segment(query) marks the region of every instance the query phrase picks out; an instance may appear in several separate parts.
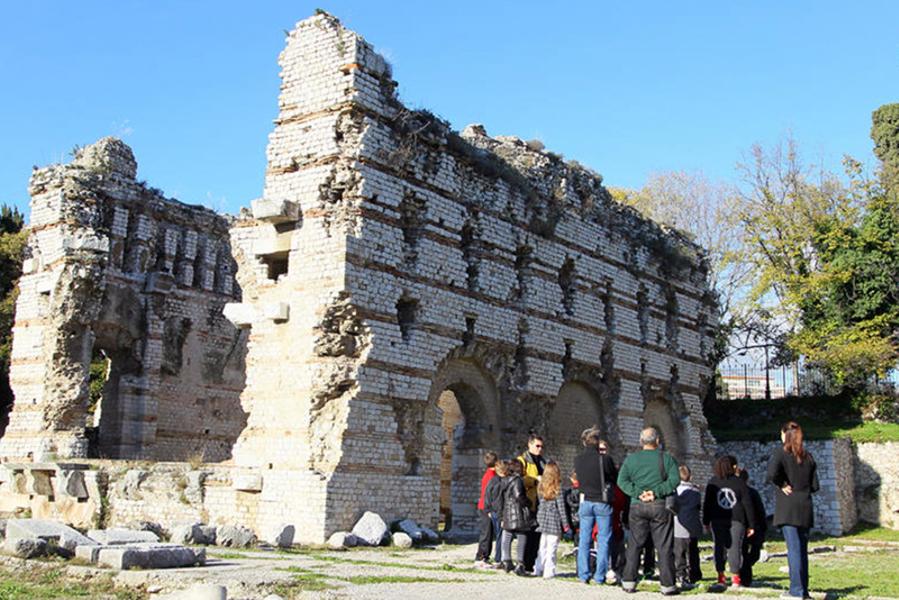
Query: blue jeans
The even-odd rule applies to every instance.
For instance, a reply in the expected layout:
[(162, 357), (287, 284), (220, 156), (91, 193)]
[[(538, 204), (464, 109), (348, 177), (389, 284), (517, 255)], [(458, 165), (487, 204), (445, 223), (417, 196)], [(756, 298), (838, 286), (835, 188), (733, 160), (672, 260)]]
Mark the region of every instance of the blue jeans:
[(495, 544), (495, 553), (494, 562), (498, 563), (501, 562), (501, 536), (500, 521), (498, 515), (494, 513), (491, 513)]
[(809, 532), (808, 528), (784, 525), (782, 531), (787, 547), (790, 584), (789, 591), (790, 595), (801, 598), (807, 597), (809, 592), (808, 583), (809, 576), (808, 563), (808, 548)]
[(592, 533), (595, 522), (598, 526), (596, 560), (596, 568), (593, 579), (600, 583), (604, 582), (606, 573), (608, 569), (609, 543), (612, 532), (611, 528), (612, 506), (606, 503), (583, 500), (579, 507), (580, 531), (577, 558), (577, 573), (580, 580), (585, 581), (590, 580), (589, 565), (589, 555), (592, 539)]

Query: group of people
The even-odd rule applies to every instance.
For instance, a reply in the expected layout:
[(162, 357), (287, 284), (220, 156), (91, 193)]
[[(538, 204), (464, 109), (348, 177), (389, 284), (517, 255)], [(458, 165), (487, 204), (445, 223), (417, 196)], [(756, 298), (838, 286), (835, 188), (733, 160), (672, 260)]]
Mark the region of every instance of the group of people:
[[(761, 494), (749, 484), (749, 473), (732, 455), (718, 457), (703, 496), (699, 487), (692, 482), (691, 470), (662, 449), (659, 431), (649, 426), (640, 433), (641, 449), (628, 455), (619, 469), (611, 456), (609, 445), (595, 426), (582, 434), (583, 450), (575, 459), (569, 486), (563, 486), (560, 465), (544, 456), (544, 439), (531, 433), (526, 451), (512, 460), (499, 460), (495, 452), (487, 452), (479, 502), (480, 534), (475, 564), (480, 567), (495, 566), (522, 576), (555, 577), (560, 539), (569, 537), (577, 542), (577, 577), (585, 583), (620, 584), (625, 592), (635, 593), (641, 569), (643, 578), (650, 577), (657, 561), (662, 595), (675, 595), (702, 579), (698, 542), (704, 530), (712, 534), (717, 585), (737, 588), (752, 584), (753, 566), (760, 558), (768, 521)], [(776, 486), (773, 524), (781, 529), (787, 544), (790, 586), (784, 597), (809, 598), (807, 546), (813, 516), (811, 495), (819, 488), (815, 461), (803, 446), (802, 428), (792, 420), (781, 428), (782, 445), (770, 457), (765, 480)], [(512, 540), (517, 541), (516, 554), (512, 557)]]

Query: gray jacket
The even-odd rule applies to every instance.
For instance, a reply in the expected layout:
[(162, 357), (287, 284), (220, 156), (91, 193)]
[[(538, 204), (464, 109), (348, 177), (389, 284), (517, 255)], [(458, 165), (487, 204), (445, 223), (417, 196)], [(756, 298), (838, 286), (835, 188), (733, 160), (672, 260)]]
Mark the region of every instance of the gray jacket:
[(702, 534), (702, 525), (700, 515), (700, 509), (702, 502), (702, 497), (698, 487), (688, 482), (681, 482), (677, 489), (677, 496), (678, 511), (674, 521), (674, 538), (699, 538)]

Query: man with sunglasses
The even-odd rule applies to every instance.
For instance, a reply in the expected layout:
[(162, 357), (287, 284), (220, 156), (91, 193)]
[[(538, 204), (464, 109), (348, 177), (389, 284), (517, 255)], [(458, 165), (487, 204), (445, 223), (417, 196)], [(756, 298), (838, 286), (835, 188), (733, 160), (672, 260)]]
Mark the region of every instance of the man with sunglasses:
[(536, 518), (538, 499), (537, 487), (547, 461), (543, 454), (544, 450), (544, 442), (543, 437), (531, 431), (528, 441), (528, 449), (516, 458), (523, 466), (523, 480), (527, 497), (534, 517), (534, 527), (527, 535), (527, 539), (523, 563), (527, 571), (532, 571), (536, 560), (540, 542), (540, 533), (536, 531)]

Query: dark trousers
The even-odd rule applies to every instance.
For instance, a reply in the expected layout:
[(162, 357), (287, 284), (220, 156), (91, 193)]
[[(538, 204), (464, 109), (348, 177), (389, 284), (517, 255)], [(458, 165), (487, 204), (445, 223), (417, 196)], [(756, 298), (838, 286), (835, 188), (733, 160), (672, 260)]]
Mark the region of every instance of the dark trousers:
[(642, 560), (643, 572), (644, 576), (652, 575), (655, 569), (656, 562), (655, 558), (655, 547), (652, 538), (650, 537), (645, 545)]
[(630, 528), (627, 551), (627, 559), (622, 580), (623, 587), (630, 589), (635, 588), (641, 552), (650, 538), (658, 553), (658, 562), (662, 592), (675, 590), (675, 582), (673, 560), (673, 515), (665, 508), (663, 499), (648, 503), (639, 502), (630, 506), (629, 522)]
[(764, 533), (756, 531), (754, 535), (744, 540), (743, 549), (743, 562), (739, 573), (743, 586), (750, 586), (753, 579), (753, 565), (758, 562), (764, 542)]
[(725, 559), (731, 573), (738, 574), (742, 565), (743, 542), (745, 537), (745, 525), (735, 520), (728, 521), (724, 520), (711, 520), (711, 527), (714, 544), (714, 559), (716, 571), (721, 574), (725, 569)]
[(797, 597), (804, 597), (808, 595), (808, 581), (809, 577), (808, 564), (808, 548), (809, 532), (808, 528), (784, 525), (782, 531), (787, 547), (790, 584), (789, 595)]
[(491, 557), (491, 552), (494, 541), (494, 523), (488, 511), (479, 509), (478, 514), (479, 536), (476, 560), (480, 560), (489, 562)]
[(535, 530), (532, 530), (526, 533), (525, 553), (524, 551), (523, 564), (528, 571), (533, 571), (539, 549), (541, 534)]
[(674, 557), (676, 577), (678, 581), (693, 583), (700, 581), (702, 578), (697, 538), (674, 538)]

